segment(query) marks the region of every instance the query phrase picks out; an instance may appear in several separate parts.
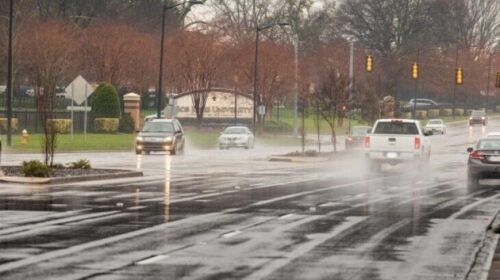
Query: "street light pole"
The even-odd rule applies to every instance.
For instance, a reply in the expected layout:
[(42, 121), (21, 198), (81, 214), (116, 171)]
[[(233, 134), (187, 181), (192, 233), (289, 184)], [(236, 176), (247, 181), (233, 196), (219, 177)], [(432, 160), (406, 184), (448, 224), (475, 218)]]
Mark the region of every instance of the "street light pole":
[(13, 26), (13, 0), (9, 0), (9, 18), (8, 51), (8, 63), (7, 84), (6, 95), (7, 117), (7, 145), (11, 147), (12, 139), (12, 95), (13, 91), (12, 86), (12, 79), (13, 65), (12, 60), (13, 56), (12, 52)]
[(258, 26), (256, 29), (255, 45), (254, 62), (254, 85), (253, 100), (253, 129), (254, 133), (257, 133), (256, 128), (257, 128), (256, 124), (257, 112), (258, 103), (257, 99), (258, 89), (257, 91), (258, 77), (258, 48), (259, 34), (260, 30)]
[(350, 49), (349, 70), (349, 89), (348, 108), (349, 112), (348, 113), (349, 116), (348, 121), (348, 130), (350, 135), (352, 128), (352, 102), (353, 94), (354, 74), (354, 42), (350, 41)]
[(256, 24), (255, 41), (254, 66), (254, 83), (253, 100), (254, 104), (253, 109), (253, 129), (256, 134), (257, 132), (257, 109), (259, 105), (260, 101), (260, 99), (258, 93), (258, 60), (259, 38), (259, 33), (264, 30), (271, 28), (277, 25), (282, 26), (287, 26), (291, 24), (285, 23), (272, 23), (261, 27), (257, 25)]
[(163, 69), (164, 45), (165, 29), (165, 25), (166, 11), (179, 6), (187, 3), (193, 5), (200, 4), (204, 3), (201, 1), (197, 1), (193, 0), (191, 1), (187, 1), (180, 3), (174, 5), (168, 6), (163, 5), (162, 12), (162, 20), (160, 50), (160, 55), (159, 74), (158, 87), (156, 99), (157, 104), (157, 118), (161, 118), (161, 114), (163, 103), (163, 99), (164, 97), (162, 91), (163, 91), (162, 87)]
[(166, 10), (167, 10), (165, 6), (163, 6), (162, 13), (162, 21), (161, 34), (160, 53), (160, 57), (159, 78), (158, 82), (157, 99), (157, 118), (161, 118), (161, 114), (163, 102), (162, 84), (163, 76), (163, 62), (164, 48), (165, 24)]

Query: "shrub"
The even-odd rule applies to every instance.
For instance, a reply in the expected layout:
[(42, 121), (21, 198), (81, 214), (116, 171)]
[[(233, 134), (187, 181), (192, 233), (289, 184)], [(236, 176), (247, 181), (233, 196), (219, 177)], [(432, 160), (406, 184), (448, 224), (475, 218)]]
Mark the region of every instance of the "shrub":
[(112, 85), (108, 83), (101, 83), (94, 92), (92, 102), (92, 111), (93, 115), (97, 118), (115, 118), (119, 119), (121, 114), (120, 104), (120, 100), (116, 88)]
[[(0, 129), (2, 133), (5, 133), (7, 130), (7, 118), (0, 118)], [(17, 131), (18, 129), (18, 119), (16, 118), (12, 118), (11, 126), (13, 131)]]
[(119, 125), (118, 130), (120, 132), (127, 133), (131, 133), (135, 131), (135, 122), (133, 118), (130, 114), (126, 113), (128, 114), (123, 114), (119, 121)]
[(274, 122), (268, 122), (264, 127), (264, 131), (270, 133), (288, 133), (292, 131), (294, 129), (287, 123), (279, 123), (279, 124), (273, 121)]
[(91, 167), (90, 161), (86, 159), (80, 159), (80, 160), (73, 162), (72, 161), (69, 165), (70, 168), (75, 169), (90, 169)]
[(97, 118), (94, 120), (95, 130), (97, 132), (112, 133), (116, 133), (118, 130), (119, 123), (119, 119), (117, 118)]
[(29, 161), (23, 161), (22, 166), (22, 172), (25, 177), (48, 177), (49, 175), (49, 167), (40, 161), (38, 160), (33, 160)]
[(51, 167), (51, 168), (56, 169), (64, 169), (65, 167), (63, 164), (59, 163), (54, 163), (56, 164), (52, 164)]
[(71, 125), (72, 123), (71, 119), (48, 119), (47, 122), (48, 128), (51, 129), (55, 129), (56, 134), (57, 133), (64, 134), (70, 133), (71, 129)]

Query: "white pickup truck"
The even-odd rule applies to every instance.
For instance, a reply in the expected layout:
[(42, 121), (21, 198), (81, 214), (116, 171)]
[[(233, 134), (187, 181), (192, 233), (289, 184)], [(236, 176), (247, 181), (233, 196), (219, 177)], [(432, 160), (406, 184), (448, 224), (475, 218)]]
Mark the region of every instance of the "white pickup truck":
[(419, 121), (408, 119), (380, 119), (376, 121), (370, 134), (366, 135), (364, 140), (364, 144), (366, 151), (366, 157), (369, 162), (369, 167), (371, 171), (380, 171), (382, 163), (387, 163), (393, 165), (403, 162), (411, 161), (418, 161), (422, 163), (430, 159), (431, 149), (431, 143), (427, 136), (432, 135), (432, 132), (425, 133), (420, 125)]

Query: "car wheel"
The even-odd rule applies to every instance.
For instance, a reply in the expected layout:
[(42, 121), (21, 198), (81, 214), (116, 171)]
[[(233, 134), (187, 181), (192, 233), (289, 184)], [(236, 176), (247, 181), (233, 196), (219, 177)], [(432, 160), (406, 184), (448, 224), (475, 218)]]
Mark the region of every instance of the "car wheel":
[(143, 152), (147, 155), (150, 155), (150, 151), (145, 151)]
[(177, 146), (175, 143), (173, 147), (173, 148), (170, 153), (171, 155), (175, 155), (179, 152), (177, 150)]
[(479, 177), (477, 176), (471, 175), (473, 174), (468, 174), (467, 187), (469, 190), (473, 191), (477, 189), (480, 186), (479, 181)]

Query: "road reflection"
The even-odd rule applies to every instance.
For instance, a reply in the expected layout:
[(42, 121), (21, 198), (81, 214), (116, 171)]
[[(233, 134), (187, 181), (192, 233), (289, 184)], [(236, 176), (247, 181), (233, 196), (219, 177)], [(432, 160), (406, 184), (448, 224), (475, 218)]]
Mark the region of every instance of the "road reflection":
[(168, 223), (169, 217), (170, 197), (171, 177), (171, 163), (172, 159), (171, 155), (167, 154), (166, 156), (165, 154), (165, 174), (164, 195), (164, 221)]

